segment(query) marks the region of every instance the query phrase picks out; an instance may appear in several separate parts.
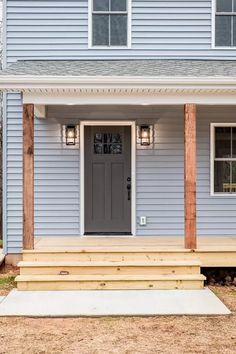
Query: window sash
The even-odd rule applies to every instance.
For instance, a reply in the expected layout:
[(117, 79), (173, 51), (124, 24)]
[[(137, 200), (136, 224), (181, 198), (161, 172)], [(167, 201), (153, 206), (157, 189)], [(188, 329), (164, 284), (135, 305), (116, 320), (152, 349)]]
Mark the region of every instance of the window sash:
[(114, 25), (114, 22), (112, 22), (112, 17), (115, 18), (115, 16), (107, 14), (101, 16), (107, 17), (108, 23), (107, 32), (108, 30), (107, 37), (107, 43), (105, 44), (99, 44), (94, 42), (94, 29), (95, 23), (94, 16), (99, 17), (99, 15), (93, 13), (92, 18), (92, 45), (96, 47), (123, 47), (127, 47), (128, 43), (128, 16), (126, 15), (115, 15), (118, 17), (126, 17), (123, 19), (125, 22), (123, 27), (122, 25), (122, 30), (126, 32), (120, 32), (121, 37), (119, 39), (117, 38), (117, 44), (112, 42), (114, 42), (114, 35), (116, 32)]
[(215, 0), (216, 15), (217, 14), (231, 14), (231, 15), (235, 13), (236, 13), (236, 2), (235, 0), (231, 0), (231, 6), (232, 10), (230, 11), (217, 11), (217, 7), (218, 3), (217, 5), (218, 0)]
[[(221, 194), (228, 195), (236, 195), (236, 181), (234, 181), (235, 176), (233, 173), (233, 166), (236, 161), (236, 157), (233, 157), (233, 141), (234, 143), (233, 134), (233, 128), (235, 128), (235, 125), (229, 126), (228, 124), (227, 126), (221, 125), (222, 126), (216, 125), (218, 126), (214, 126), (213, 145), (214, 152), (213, 155), (213, 173), (214, 179), (213, 188), (214, 194), (219, 195), (223, 195)], [(227, 157), (219, 158), (216, 157), (216, 128), (222, 128), (224, 127), (229, 127), (231, 131), (230, 134), (231, 157)], [(229, 182), (224, 182), (223, 185), (223, 191), (216, 191), (216, 179), (215, 181), (216, 175), (216, 168), (217, 162), (228, 162), (229, 164), (229, 174), (228, 179), (229, 177)]]
[[(225, 161), (236, 161), (236, 155), (235, 157), (236, 147), (236, 125), (229, 126), (225, 126), (221, 125), (223, 126), (215, 126), (214, 129), (214, 160)], [(229, 148), (230, 156), (228, 157), (216, 157), (216, 145), (217, 147), (216, 140), (216, 129), (218, 128), (229, 128), (230, 130), (229, 142), (230, 144), (230, 150)]]
[[(128, 0), (126, 0), (126, 11), (112, 11), (111, 8), (111, 0), (109, 0), (109, 10), (103, 11), (105, 10), (99, 11), (95, 11), (94, 8), (94, 0), (91, 0), (92, 2), (91, 20), (92, 24), (92, 34), (91, 43), (93, 47), (105, 47), (107, 48), (112, 47), (116, 47), (120, 48), (129, 46), (128, 45), (128, 38), (129, 26), (128, 15), (129, 17), (128, 8)], [(97, 16), (101, 15), (102, 16), (108, 16), (108, 43), (106, 44), (98, 44), (94, 42), (93, 29), (94, 31), (94, 18), (92, 18), (96, 15)], [(123, 34), (123, 40), (125, 36), (125, 43), (119, 44), (113, 44), (112, 41), (112, 24), (111, 26), (112, 19), (111, 21), (112, 16), (118, 16), (120, 15), (126, 17), (126, 32), (127, 33)]]
[[(226, 44), (227, 45), (215, 45), (218, 47), (235, 47), (236, 39), (236, 32), (234, 26), (235, 28), (235, 21), (234, 21), (236, 18), (236, 13), (216, 13), (216, 17), (226, 16), (231, 18), (231, 28), (230, 41), (230, 45)], [(217, 41), (216, 34), (216, 28), (215, 31), (215, 42)]]
[(228, 43), (224, 45), (225, 44), (216, 44), (217, 40), (216, 33), (217, 35), (216, 28), (215, 29), (215, 46), (220, 48), (227, 47), (229, 48), (234, 47), (236, 46), (236, 28), (235, 30), (236, 22), (236, 2), (235, 0), (231, 0), (232, 10), (233, 11), (217, 11), (217, 0), (215, 0), (215, 24), (216, 22), (216, 17), (225, 16), (229, 16), (231, 19), (230, 23), (231, 28), (230, 39), (230, 44)]
[(120, 11), (115, 11), (111, 10), (111, 0), (109, 0), (109, 10), (102, 10), (100, 11), (94, 10), (94, 0), (90, 0), (92, 1), (92, 14), (108, 14), (106, 15), (111, 14), (128, 14), (128, 0), (126, 0), (126, 10), (124, 11), (118, 10)]

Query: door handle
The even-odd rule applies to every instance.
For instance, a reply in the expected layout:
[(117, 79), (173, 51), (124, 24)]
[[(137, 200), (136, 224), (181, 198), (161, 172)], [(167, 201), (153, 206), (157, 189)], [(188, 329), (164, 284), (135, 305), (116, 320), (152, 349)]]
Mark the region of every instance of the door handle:
[(131, 198), (131, 184), (127, 184), (128, 198), (129, 201)]

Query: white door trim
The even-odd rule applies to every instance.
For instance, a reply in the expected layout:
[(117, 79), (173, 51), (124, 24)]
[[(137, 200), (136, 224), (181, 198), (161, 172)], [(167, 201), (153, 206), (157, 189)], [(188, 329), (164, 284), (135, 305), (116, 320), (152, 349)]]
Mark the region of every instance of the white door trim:
[(133, 236), (136, 234), (136, 122), (134, 121), (81, 121), (80, 124), (80, 235), (84, 237), (85, 227), (85, 216), (84, 212), (85, 196), (84, 189), (85, 185), (84, 178), (84, 127), (87, 126), (131, 126), (131, 178), (132, 182), (131, 197), (131, 232)]

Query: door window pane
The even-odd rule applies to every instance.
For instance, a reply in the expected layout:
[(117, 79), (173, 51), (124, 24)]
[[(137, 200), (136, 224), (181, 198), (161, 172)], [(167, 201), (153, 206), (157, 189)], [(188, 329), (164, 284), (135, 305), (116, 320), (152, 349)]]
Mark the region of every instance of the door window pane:
[(111, 15), (110, 24), (111, 33), (110, 34), (110, 44), (114, 46), (125, 46), (127, 43), (127, 16), (125, 15)]
[(109, 15), (93, 15), (93, 45), (101, 45), (108, 46), (109, 44)]
[(236, 12), (236, 0), (233, 0), (233, 12)]
[(93, 10), (96, 11), (109, 11), (109, 0), (93, 0)]
[(103, 135), (103, 139), (104, 143), (110, 143), (112, 140), (112, 134), (108, 133), (106, 133)]
[(94, 143), (102, 143), (103, 141), (103, 135), (100, 133), (96, 133), (94, 137)]
[(94, 136), (94, 154), (122, 154), (122, 139), (120, 134), (119, 133), (115, 134), (109, 133), (96, 133)]
[(214, 166), (214, 189), (217, 194), (218, 191), (218, 193), (222, 192), (229, 193), (231, 192), (230, 177), (230, 166), (231, 162), (225, 161), (215, 161)]
[(102, 154), (103, 152), (103, 145), (101, 144), (94, 144), (94, 153), (97, 154)]
[(127, 1), (125, 0), (111, 0), (111, 11), (126, 11), (126, 5)]
[(111, 153), (114, 154), (121, 154), (122, 152), (122, 145), (120, 144), (112, 144), (111, 147)]
[(232, 0), (217, 0), (217, 4), (216, 9), (217, 12), (232, 12)]
[(216, 46), (231, 46), (231, 25), (232, 21), (231, 20), (232, 16), (216, 16), (215, 31), (215, 42)]
[(216, 127), (215, 130), (215, 158), (227, 158), (231, 157), (231, 128), (229, 127)]
[(117, 134), (113, 134), (112, 138), (112, 142), (115, 143), (121, 143), (121, 136), (118, 132)]

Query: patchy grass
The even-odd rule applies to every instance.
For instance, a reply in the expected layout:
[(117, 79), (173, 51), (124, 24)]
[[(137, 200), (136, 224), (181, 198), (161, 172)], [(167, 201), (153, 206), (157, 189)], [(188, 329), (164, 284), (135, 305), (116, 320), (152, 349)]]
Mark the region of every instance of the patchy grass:
[[(12, 289), (16, 287), (15, 277), (19, 274), (19, 270), (17, 267), (7, 266), (9, 265), (4, 265), (1, 267), (0, 274), (0, 296), (4, 296), (8, 294)], [(0, 353), (1, 354), (1, 350)]]
[(9, 291), (16, 287), (15, 276), (10, 276), (6, 274), (0, 274), (0, 294), (1, 296), (6, 295), (10, 292)]
[(15, 283), (15, 277), (13, 276), (5, 276), (7, 277), (3, 277), (1, 278), (0, 276), (0, 287), (8, 286), (16, 284)]

